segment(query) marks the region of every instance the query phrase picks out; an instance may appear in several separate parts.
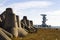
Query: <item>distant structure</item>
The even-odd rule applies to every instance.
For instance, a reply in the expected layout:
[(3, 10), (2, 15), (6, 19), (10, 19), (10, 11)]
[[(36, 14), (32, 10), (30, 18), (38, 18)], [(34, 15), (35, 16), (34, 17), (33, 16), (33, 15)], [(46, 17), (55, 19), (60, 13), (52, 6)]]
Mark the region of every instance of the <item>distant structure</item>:
[(41, 19), (43, 19), (41, 27), (49, 27), (51, 26), (46, 24), (47, 19), (46, 18), (46, 14), (42, 14), (40, 15), (44, 18)]
[(42, 23), (42, 27), (47, 27), (46, 22), (46, 15), (44, 14), (42, 14), (40, 15), (44, 17), (41, 19), (43, 19)]

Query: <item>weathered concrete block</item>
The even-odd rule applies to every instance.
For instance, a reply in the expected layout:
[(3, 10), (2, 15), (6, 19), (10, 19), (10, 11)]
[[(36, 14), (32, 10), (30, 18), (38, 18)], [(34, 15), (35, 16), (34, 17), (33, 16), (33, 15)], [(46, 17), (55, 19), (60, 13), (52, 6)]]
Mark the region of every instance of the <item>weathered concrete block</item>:
[(30, 28), (33, 28), (33, 21), (30, 20), (29, 23)]
[(2, 27), (2, 20), (0, 15), (0, 27)]
[(13, 35), (2, 28), (0, 28), (0, 30), (4, 32), (8, 37), (13, 38)]
[(21, 25), (21, 21), (19, 21), (19, 16), (15, 16), (17, 17), (18, 29), (18, 33), (19, 37), (22, 37), (27, 35), (29, 33), (25, 31), (26, 30), (22, 28)]
[(6, 13), (9, 14), (13, 14), (13, 12), (12, 8), (6, 8)]
[(19, 28), (18, 31), (19, 37), (22, 37), (27, 35), (29, 33), (27, 32), (22, 28)]
[(21, 26), (19, 18), (18, 14), (17, 16), (16, 14), (17, 24), (19, 28)]
[(0, 28), (0, 40), (11, 40), (13, 39), (9, 38)]
[(18, 35), (18, 27), (16, 15), (13, 13), (11, 8), (7, 8), (6, 11), (4, 23), (4, 29), (14, 35), (14, 37), (17, 37)]
[(24, 28), (28, 28), (29, 26), (29, 21), (25, 15), (21, 21), (21, 27)]
[[(2, 28), (4, 28), (5, 30), (3, 30), (5, 34), (6, 33), (7, 35), (11, 35), (9, 33), (11, 33), (14, 37), (18, 37), (18, 34), (20, 36), (22, 35), (22, 36), (26, 36), (29, 33), (25, 31), (26, 30), (21, 27), (21, 22), (19, 21), (19, 16), (18, 15), (16, 15), (13, 12), (11, 8), (7, 8), (6, 11), (3, 12), (1, 15), (2, 15), (3, 24), (4, 26)], [(23, 18), (23, 22), (26, 25), (27, 28), (29, 26), (29, 23), (26, 17)], [(25, 21), (25, 19), (27, 20)], [(8, 31), (7, 33), (6, 31)], [(7, 30), (5, 31), (5, 30)], [(9, 32), (9, 33), (8, 33)]]

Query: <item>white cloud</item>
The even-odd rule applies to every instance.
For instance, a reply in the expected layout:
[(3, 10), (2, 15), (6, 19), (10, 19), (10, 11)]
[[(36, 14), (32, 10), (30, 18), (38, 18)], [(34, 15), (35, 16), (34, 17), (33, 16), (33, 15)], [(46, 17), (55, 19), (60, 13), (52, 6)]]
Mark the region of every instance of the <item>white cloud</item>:
[[(0, 7), (0, 13), (2, 13), (4, 11), (4, 9), (6, 9), (7, 7), (10, 7), (13, 8), (14, 13), (16, 13), (17, 15), (21, 16), (25, 14), (24, 11), (25, 9), (27, 9), (27, 8), (45, 8), (54, 4), (52, 2), (49, 2), (49, 1), (29, 1), (29, 2), (13, 3), (13, 4), (7, 6), (2, 6)], [(27, 12), (26, 14), (28, 14)], [(28, 11), (27, 11), (28, 12)], [(33, 15), (33, 14), (32, 15)]]
[[(22, 13), (21, 9), (34, 8), (45, 8), (52, 5), (54, 3), (47, 1), (28, 1), (30, 2), (26, 2), (16, 3), (6, 6), (9, 7), (13, 8), (15, 13), (22, 14), (20, 13), (25, 14), (23, 13)], [(28, 12), (28, 11), (27, 10), (27, 12)]]
[(22, 9), (33, 8), (45, 8), (52, 5), (54, 3), (47, 1), (31, 1), (27, 2), (15, 3), (12, 4), (7, 6), (1, 6), (8, 0), (4, 0), (6, 1), (2, 1), (4, 2), (0, 4), (3, 4), (1, 5), (0, 6), (1, 9), (5, 8), (10, 7), (14, 9), (14, 11), (18, 11)]
[(54, 3), (47, 1), (31, 1), (27, 2), (17, 3), (15, 3), (7, 6), (9, 7), (21, 9), (32, 8), (33, 7), (34, 8), (38, 7), (36, 8), (44, 8), (52, 5)]

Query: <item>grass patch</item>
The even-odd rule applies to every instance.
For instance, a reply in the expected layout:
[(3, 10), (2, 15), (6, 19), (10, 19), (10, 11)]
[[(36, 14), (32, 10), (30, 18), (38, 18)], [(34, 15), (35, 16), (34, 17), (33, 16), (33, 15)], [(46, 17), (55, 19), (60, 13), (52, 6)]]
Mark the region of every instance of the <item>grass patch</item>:
[(33, 34), (29, 33), (26, 37), (20, 38), (22, 37), (14, 38), (12, 39), (15, 40), (60, 40), (60, 29), (56, 30), (57, 29), (44, 29), (40, 28), (42, 29), (38, 29), (37, 33), (31, 33)]

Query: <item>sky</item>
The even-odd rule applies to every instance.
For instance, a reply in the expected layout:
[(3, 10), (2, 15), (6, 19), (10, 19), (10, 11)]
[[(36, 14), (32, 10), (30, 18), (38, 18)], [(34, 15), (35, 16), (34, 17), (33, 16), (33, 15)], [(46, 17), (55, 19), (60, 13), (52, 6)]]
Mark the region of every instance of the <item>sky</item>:
[(5, 10), (7, 9), (5, 8), (9, 8), (8, 7), (13, 9), (13, 12), (17, 15), (19, 15), (20, 19), (20, 20), (24, 17), (22, 16), (27, 16), (28, 19), (33, 21), (34, 25), (35, 24), (41, 25), (42, 23), (42, 16), (39, 14), (46, 14), (48, 16), (46, 16), (48, 20), (47, 20), (46, 24), (56, 26), (60, 26), (60, 0), (0, 0), (0, 14)]

